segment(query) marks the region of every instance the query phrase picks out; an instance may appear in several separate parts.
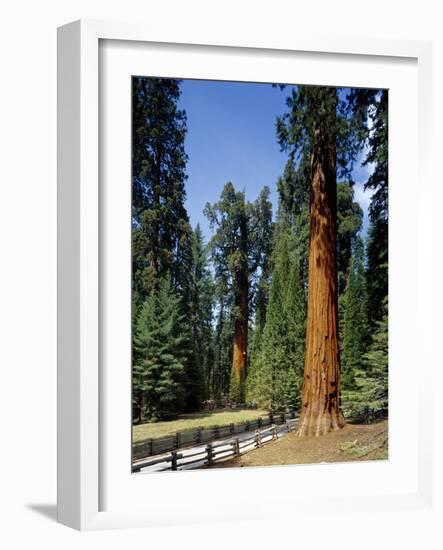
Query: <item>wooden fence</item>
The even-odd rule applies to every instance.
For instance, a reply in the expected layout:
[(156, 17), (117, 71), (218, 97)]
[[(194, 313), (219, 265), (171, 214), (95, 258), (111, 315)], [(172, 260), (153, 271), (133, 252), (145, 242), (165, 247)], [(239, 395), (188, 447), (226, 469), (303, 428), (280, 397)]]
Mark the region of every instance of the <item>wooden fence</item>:
[[(257, 430), (250, 437), (242, 439), (238, 437), (226, 441), (215, 443), (210, 442), (202, 449), (189, 454), (174, 450), (168, 455), (155, 459), (139, 461), (133, 465), (133, 473), (139, 472), (145, 468), (162, 464), (163, 466), (154, 471), (158, 472), (170, 470), (175, 471), (185, 468), (194, 467), (211, 466), (213, 463), (238, 457), (242, 454), (251, 450), (261, 447), (266, 444), (277, 439), (279, 431), (275, 423), (269, 427), (261, 430)], [(284, 431), (290, 432), (295, 429), (296, 418), (286, 419)]]
[(264, 427), (274, 424), (283, 424), (289, 419), (295, 419), (295, 411), (288, 412), (269, 413), (269, 415), (259, 417), (254, 420), (246, 421), (236, 424), (232, 423), (228, 425), (206, 428), (200, 427), (194, 430), (187, 430), (180, 432), (161, 438), (149, 439), (133, 445), (133, 461), (175, 450), (211, 442), (223, 438), (253, 430), (259, 430)]

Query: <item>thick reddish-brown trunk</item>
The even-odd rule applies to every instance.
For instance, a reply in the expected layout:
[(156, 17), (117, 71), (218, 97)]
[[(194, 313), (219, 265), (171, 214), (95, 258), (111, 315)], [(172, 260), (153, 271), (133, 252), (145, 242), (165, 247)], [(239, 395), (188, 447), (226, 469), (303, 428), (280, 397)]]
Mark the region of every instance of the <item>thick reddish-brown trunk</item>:
[(338, 328), (336, 247), (336, 180), (334, 135), (326, 139), (321, 133), (321, 129), (317, 128), (311, 161), (311, 179), (310, 230), (306, 348), (301, 413), (298, 435), (303, 436), (309, 435), (318, 436), (343, 426), (344, 419), (339, 406), (340, 382), (340, 370)]
[(233, 347), (232, 368), (230, 390), (230, 396), (234, 401), (243, 403), (245, 400), (245, 385), (247, 370), (247, 351), (248, 329), (248, 278), (246, 273), (242, 271), (236, 275), (236, 291), (235, 304), (236, 314), (233, 341)]

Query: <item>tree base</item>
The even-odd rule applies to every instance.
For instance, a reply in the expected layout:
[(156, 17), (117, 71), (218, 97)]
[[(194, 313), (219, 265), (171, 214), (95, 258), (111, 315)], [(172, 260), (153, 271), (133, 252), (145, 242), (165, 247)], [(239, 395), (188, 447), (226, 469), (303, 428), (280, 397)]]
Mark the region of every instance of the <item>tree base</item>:
[(341, 410), (322, 413), (314, 413), (314, 411), (306, 410), (302, 415), (299, 426), (296, 432), (297, 437), (313, 436), (317, 437), (328, 433), (334, 430), (338, 430), (344, 427), (345, 423), (345, 420)]

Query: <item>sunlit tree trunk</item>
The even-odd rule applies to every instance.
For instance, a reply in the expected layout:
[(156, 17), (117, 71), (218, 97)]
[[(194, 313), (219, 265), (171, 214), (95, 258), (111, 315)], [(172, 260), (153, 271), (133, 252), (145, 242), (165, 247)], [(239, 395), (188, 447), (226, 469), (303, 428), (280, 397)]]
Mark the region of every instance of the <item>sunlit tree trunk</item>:
[(315, 129), (311, 162), (310, 203), (310, 231), (306, 347), (301, 412), (301, 416), (298, 431), (298, 436), (318, 436), (344, 426), (344, 419), (339, 405), (340, 389), (340, 370), (338, 325), (336, 246), (336, 179), (335, 156), (335, 137), (331, 131), (328, 135), (318, 124)]
[(230, 388), (230, 395), (231, 399), (239, 403), (245, 403), (245, 385), (247, 370), (247, 352), (248, 330), (248, 277), (246, 272), (242, 270), (238, 272), (236, 276), (235, 287), (236, 292), (235, 301), (235, 318), (233, 342), (233, 351), (232, 368)]

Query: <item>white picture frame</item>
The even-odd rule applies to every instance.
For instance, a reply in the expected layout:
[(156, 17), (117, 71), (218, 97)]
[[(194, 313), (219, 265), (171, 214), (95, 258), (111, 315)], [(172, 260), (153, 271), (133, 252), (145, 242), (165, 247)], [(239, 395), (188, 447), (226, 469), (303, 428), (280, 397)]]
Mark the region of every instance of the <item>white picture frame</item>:
[[(268, 493), (252, 498), (249, 507), (234, 506), (229, 510), (206, 506), (204, 499), (200, 504), (172, 508), (167, 515), (164, 497), (158, 506), (142, 506), (130, 497), (130, 492), (110, 509), (103, 509), (102, 484), (109, 482), (103, 460), (104, 438), (107, 409), (103, 405), (102, 368), (99, 345), (101, 328), (100, 305), (104, 292), (100, 285), (102, 264), (101, 231), (107, 227), (100, 224), (101, 202), (99, 167), (101, 150), (99, 116), (100, 45), (101, 41), (124, 41), (129, 46), (139, 44), (173, 45), (177, 49), (193, 46), (210, 58), (214, 48), (222, 48), (232, 56), (269, 52), (284, 59), (291, 52), (352, 58), (358, 56), (390, 59), (393, 64), (409, 59), (416, 65), (418, 88), (416, 107), (418, 119), (418, 147), (414, 144), (420, 186), (424, 191), (430, 185), (429, 168), (431, 113), (430, 109), (431, 45), (423, 42), (298, 35), (280, 42), (263, 39), (253, 43), (247, 40), (208, 41), (204, 38), (174, 32), (173, 36), (156, 35), (142, 25), (99, 21), (78, 21), (60, 28), (58, 35), (58, 186), (58, 281), (58, 518), (61, 523), (82, 530), (240, 519), (258, 519), (272, 515), (266, 508), (267, 497), (274, 506), (280, 496), (269, 493), (273, 480), (283, 485), (291, 470), (287, 468), (266, 469)], [(424, 365), (418, 376), (414, 425), (417, 429), (417, 458), (411, 465), (416, 474), (411, 484), (392, 492), (355, 495), (349, 492), (329, 498), (319, 493), (309, 497), (291, 497), (281, 490), (282, 509), (296, 508), (305, 513), (319, 513), (333, 506), (342, 514), (351, 511), (357, 502), (364, 511), (432, 508), (431, 402), (423, 392), (432, 374), (430, 338), (423, 329), (420, 335)], [(419, 231), (415, 251), (425, 265), (432, 251), (423, 245), (423, 235), (433, 226), (430, 217), (420, 210)], [(166, 496), (180, 479), (174, 475), (161, 480), (144, 478), (144, 485), (151, 484), (153, 494), (159, 497), (163, 486)], [(422, 284), (426, 273), (419, 271), (414, 280), (418, 284), (417, 311), (427, 314), (429, 295)], [(203, 484), (208, 480), (195, 471), (184, 483)], [(332, 466), (322, 467), (321, 474), (307, 467), (305, 475), (324, 477)], [(333, 471), (350, 478), (351, 487), (360, 472), (348, 473), (342, 468)], [(260, 472), (240, 472), (251, 484)], [(223, 473), (239, 480), (239, 470)], [(223, 483), (222, 472), (213, 472)], [(281, 518), (285, 511), (277, 510)]]

